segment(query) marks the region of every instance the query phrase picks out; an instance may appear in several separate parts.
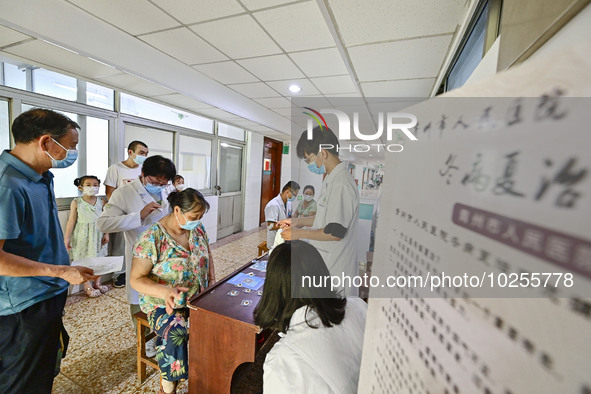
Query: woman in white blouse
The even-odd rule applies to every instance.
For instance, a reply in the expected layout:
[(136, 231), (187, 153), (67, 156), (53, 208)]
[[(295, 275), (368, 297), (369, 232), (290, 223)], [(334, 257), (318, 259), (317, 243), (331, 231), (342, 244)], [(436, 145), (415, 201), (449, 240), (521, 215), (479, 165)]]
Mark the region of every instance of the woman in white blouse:
[(277, 246), (269, 257), (263, 295), (255, 311), (255, 322), (263, 329), (277, 329), (281, 338), (267, 355), (264, 365), (264, 393), (357, 393), (367, 305), (363, 300), (354, 297), (342, 298), (330, 289), (330, 279), (327, 287), (317, 286), (319, 280), (330, 275), (318, 251), (311, 245), (302, 241), (291, 241)]

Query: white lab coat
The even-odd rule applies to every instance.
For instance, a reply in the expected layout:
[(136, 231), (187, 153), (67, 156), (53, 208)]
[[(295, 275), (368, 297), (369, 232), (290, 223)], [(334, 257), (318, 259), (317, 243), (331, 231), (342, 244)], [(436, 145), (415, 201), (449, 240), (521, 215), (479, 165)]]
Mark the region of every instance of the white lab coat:
[[(317, 209), (312, 228), (317, 229), (323, 228), (330, 223), (337, 223), (348, 229), (344, 238), (338, 241), (321, 241), (313, 240), (309, 241), (320, 253), (331, 275), (341, 277), (346, 275), (352, 278), (359, 274), (359, 266), (356, 235), (359, 217), (359, 206), (360, 198), (357, 186), (348, 170), (346, 162), (341, 162), (324, 179), (321, 192), (317, 201)], [(344, 295), (358, 296), (358, 288), (347, 288)]]
[[(287, 219), (287, 212), (286, 205), (283, 201), (280, 194), (268, 202), (265, 208), (265, 222), (273, 222), (275, 223), (281, 220)], [(267, 246), (270, 250), (273, 247), (277, 232), (277, 230), (267, 230)]]
[(281, 338), (267, 355), (263, 366), (264, 370), (263, 392), (271, 394), (296, 393), (333, 393), (344, 394), (357, 392), (361, 361), (367, 308), (367, 304), (359, 298), (349, 297), (346, 304), (345, 316), (341, 324), (329, 328), (324, 326), (313, 310), (308, 311), (308, 321), (319, 328), (310, 328), (305, 321), (306, 306), (297, 309), (292, 316), (289, 329), (285, 334), (279, 333)]
[(139, 179), (135, 180), (115, 190), (112, 195), (107, 205), (105, 205), (102, 215), (97, 219), (97, 226), (99, 230), (104, 233), (108, 233), (123, 232), (125, 239), (125, 254), (126, 288), (128, 301), (132, 304), (139, 304), (139, 297), (137, 292), (130, 287), (129, 276), (131, 269), (133, 247), (139, 235), (150, 226), (165, 216), (169, 213), (169, 206), (167, 200), (162, 198), (161, 210), (155, 210), (142, 221), (139, 212), (148, 204), (155, 201), (145, 188)]

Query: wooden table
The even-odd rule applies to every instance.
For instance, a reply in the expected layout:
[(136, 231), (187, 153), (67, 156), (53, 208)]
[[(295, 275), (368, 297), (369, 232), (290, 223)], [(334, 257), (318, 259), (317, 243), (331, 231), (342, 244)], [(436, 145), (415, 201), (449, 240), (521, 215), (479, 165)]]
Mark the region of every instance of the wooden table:
[[(256, 276), (265, 278), (265, 273), (250, 268), (254, 262), (250, 262), (218, 282), (204, 292), (195, 296), (189, 301), (190, 315), (189, 352), (189, 393), (230, 393), (232, 377), (237, 367), (244, 363), (254, 362), (255, 356), (265, 340), (259, 327), (254, 324), (253, 312), (261, 297), (254, 290), (249, 293), (244, 293), (243, 289), (226, 282), (241, 272), (247, 274), (251, 272)], [(229, 296), (227, 293), (233, 290), (238, 290), (238, 296)], [(240, 305), (243, 300), (250, 300), (251, 304), (247, 306)], [(267, 259), (266, 255), (257, 259)]]

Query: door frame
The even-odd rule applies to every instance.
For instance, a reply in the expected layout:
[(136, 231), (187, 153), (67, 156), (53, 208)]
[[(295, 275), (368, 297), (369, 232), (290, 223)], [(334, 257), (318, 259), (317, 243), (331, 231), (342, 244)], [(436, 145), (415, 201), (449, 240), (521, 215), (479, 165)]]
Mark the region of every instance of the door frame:
[[(273, 144), (280, 144), (280, 149), (278, 163), (278, 173), (276, 177), (275, 184), (277, 186), (277, 190), (281, 190), (281, 180), (282, 164), (283, 148), (284, 142), (265, 136), (263, 143), (263, 154), (261, 158), (262, 164), (262, 172), (264, 168), (264, 163), (265, 155), (264, 157), (265, 148), (267, 141), (271, 142)], [(259, 225), (265, 222), (263, 202), (262, 200), (264, 184), (261, 177), (261, 205), (259, 208), (260, 212), (259, 213)]]

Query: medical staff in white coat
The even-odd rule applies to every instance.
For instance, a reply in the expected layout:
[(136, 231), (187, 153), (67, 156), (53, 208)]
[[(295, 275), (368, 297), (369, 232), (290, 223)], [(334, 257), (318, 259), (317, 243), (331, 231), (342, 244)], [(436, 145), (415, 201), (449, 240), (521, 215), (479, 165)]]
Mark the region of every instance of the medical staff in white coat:
[[(172, 178), (176, 175), (176, 168), (172, 161), (159, 155), (147, 157), (143, 164), (141, 174), (138, 178), (115, 190), (97, 221), (97, 226), (101, 232), (108, 233), (123, 232), (125, 239), (125, 253), (126, 273), (131, 272), (132, 250), (138, 236), (151, 225), (168, 214), (169, 208), (167, 200), (162, 197), (163, 188), (167, 186)], [(126, 290), (132, 316), (140, 310), (138, 293), (130, 287), (129, 276), (127, 274)]]
[(293, 181), (289, 181), (282, 189), (281, 193), (267, 203), (264, 211), (265, 215), (265, 219), (267, 226), (267, 247), (272, 250), (278, 229), (277, 223), (288, 218), (287, 205), (288, 201), (293, 201), (297, 196), (300, 188), (299, 184)]
[[(312, 130), (312, 139), (308, 139), (307, 130), (303, 132), (298, 142), (296, 150), (298, 157), (304, 160), (311, 172), (320, 175), (326, 173), (317, 203), (317, 210), (316, 215), (297, 219), (287, 219), (277, 224), (281, 227), (286, 227), (281, 236), (286, 240), (297, 239), (306, 239), (317, 248), (326, 264), (331, 275), (344, 278), (339, 289), (344, 291), (344, 295), (358, 295), (358, 289), (348, 283), (346, 278), (350, 278), (351, 283), (359, 273), (359, 260), (356, 237), (358, 224), (360, 198), (356, 183), (347, 168), (347, 164), (339, 159), (338, 152), (339, 141), (330, 129), (317, 127)], [(304, 230), (297, 227), (312, 226)]]
[(276, 246), (271, 253), (267, 266), (266, 278), (261, 299), (254, 312), (256, 324), (261, 328), (279, 330), (280, 339), (266, 356), (264, 364), (263, 392), (276, 394), (291, 393), (333, 393), (337, 394), (357, 393), (367, 309), (367, 305), (363, 300), (353, 297), (340, 297), (327, 286), (318, 286), (318, 282), (306, 282), (305, 278), (325, 278), (329, 273), (318, 251), (311, 245), (302, 241), (292, 241)]

